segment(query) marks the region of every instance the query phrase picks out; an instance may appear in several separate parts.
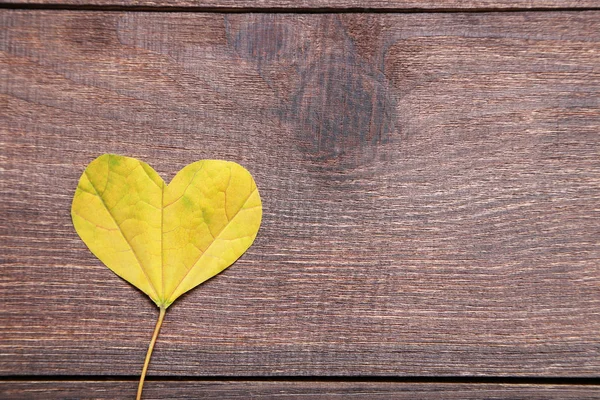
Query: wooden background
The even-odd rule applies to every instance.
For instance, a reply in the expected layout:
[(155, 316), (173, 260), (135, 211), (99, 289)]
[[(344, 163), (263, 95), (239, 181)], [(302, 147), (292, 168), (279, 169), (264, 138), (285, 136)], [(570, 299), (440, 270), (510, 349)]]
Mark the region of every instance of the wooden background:
[(150, 300), (104, 267), (77, 237), (70, 220), (70, 204), (79, 175), (91, 160), (106, 151), (136, 157), (149, 163), (168, 181), (186, 164), (206, 157), (239, 161), (254, 174), (264, 203), (263, 224), (254, 246), (231, 268), (180, 299), (170, 308), (150, 366), (144, 398), (436, 398), (600, 398), (600, 5), (599, 1), (414, 1), (270, 0), (255, 4), (232, 1), (10, 0), (0, 11), (0, 299), (0, 399), (132, 398), (158, 311)]

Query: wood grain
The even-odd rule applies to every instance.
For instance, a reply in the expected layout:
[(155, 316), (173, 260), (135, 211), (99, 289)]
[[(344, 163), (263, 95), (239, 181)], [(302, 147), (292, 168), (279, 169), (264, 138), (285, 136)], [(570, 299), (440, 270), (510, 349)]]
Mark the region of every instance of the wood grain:
[(138, 375), (158, 312), (150, 301), (99, 263), (78, 238), (70, 222), (70, 202), (78, 178), (87, 163), (102, 152), (115, 152), (147, 160), (167, 181), (186, 164), (206, 157), (239, 161), (254, 174), (263, 199), (264, 221), (254, 247), (227, 271), (180, 299), (168, 312), (149, 372), (150, 376), (459, 376), (598, 376), (600, 372), (600, 70), (600, 12), (533, 12), (529, 13), (281, 15), (25, 11), (0, 11), (1, 76), (0, 225), (1, 260), (0, 291), (0, 375)]
[[(217, 399), (246, 399), (250, 398), (283, 399), (368, 399), (458, 399), (462, 400), (481, 399), (520, 399), (543, 400), (562, 399), (590, 400), (600, 398), (600, 386), (584, 385), (497, 384), (456, 384), (422, 383), (366, 382), (336, 382), (254, 381), (183, 381), (148, 381), (144, 391), (144, 399), (196, 399), (200, 398)], [(0, 396), (14, 400), (28, 400), (43, 393), (44, 399), (50, 400), (70, 398), (103, 400), (130, 399), (135, 397), (135, 382), (111, 381), (70, 381), (48, 382), (5, 381), (0, 383)]]
[(104, 6), (179, 8), (184, 7), (213, 9), (242, 10), (276, 10), (309, 10), (313, 9), (326, 10), (373, 10), (396, 11), (413, 11), (486, 10), (512, 10), (573, 9), (600, 8), (599, 0), (435, 0), (262, 0), (258, 2), (247, 0), (2, 0), (7, 4), (59, 6), (95, 6), (106, 7)]

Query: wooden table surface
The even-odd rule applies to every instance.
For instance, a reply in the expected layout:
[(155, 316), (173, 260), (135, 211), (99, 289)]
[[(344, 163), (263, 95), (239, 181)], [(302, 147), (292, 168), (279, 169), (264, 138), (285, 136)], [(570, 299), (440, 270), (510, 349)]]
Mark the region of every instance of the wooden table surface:
[(267, 0), (257, 3), (228, 0), (9, 0), (0, 5), (0, 299), (0, 399), (132, 398), (158, 311), (150, 300), (102, 265), (79, 239), (70, 220), (70, 204), (80, 173), (93, 158), (108, 151), (148, 161), (168, 182), (186, 163), (214, 157), (239, 162), (253, 173), (263, 199), (264, 221), (254, 246), (228, 270), (182, 297), (170, 308), (154, 353), (145, 388), (146, 399), (241, 398), (450, 398), (600, 399), (600, 1), (544, 0), (360, 0)]

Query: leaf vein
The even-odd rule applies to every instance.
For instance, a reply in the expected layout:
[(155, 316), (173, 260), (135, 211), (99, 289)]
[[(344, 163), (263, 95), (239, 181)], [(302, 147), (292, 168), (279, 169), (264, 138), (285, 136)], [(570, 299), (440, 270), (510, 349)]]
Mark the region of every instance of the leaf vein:
[(215, 236), (215, 238), (205, 250), (206, 251), (202, 252), (192, 265), (186, 272), (177, 285), (171, 292), (167, 298), (169, 298), (176, 292), (179, 287), (189, 274), (195, 267), (204, 255), (218, 239), (219, 235), (224, 231), (238, 214), (243, 210), (245, 205), (257, 189), (255, 187), (247, 197), (241, 207), (237, 210), (228, 223), (224, 225), (222, 229)]
[(186, 193), (188, 189), (191, 185), (197, 174), (202, 170), (203, 166), (203, 165), (204, 164), (200, 165), (198, 169), (194, 174), (190, 180), (190, 181), (186, 187), (183, 191), (181, 195), (174, 200), (169, 203), (170, 204), (164, 205), (163, 204), (163, 208), (166, 208), (172, 205), (181, 199)]
[(121, 229), (114, 216), (102, 197), (100, 196), (98, 191), (89, 176), (87, 169), (84, 172), (92, 187), (96, 192), (96, 194), (101, 201), (111, 218), (117, 227), (119, 227), (118, 231), (119, 231), (124, 239), (131, 249), (133, 254), (137, 261), (139, 266), (151, 287), (156, 297), (158, 297), (156, 290), (146, 271), (143, 266), (139, 257), (132, 245)]

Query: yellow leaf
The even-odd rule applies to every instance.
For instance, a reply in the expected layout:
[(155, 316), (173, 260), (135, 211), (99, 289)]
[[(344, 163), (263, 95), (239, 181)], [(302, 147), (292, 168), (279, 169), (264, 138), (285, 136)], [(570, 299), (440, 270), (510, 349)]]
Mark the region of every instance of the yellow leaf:
[(212, 277), (231, 265), (251, 246), (258, 232), (262, 215), (261, 200), (255, 183), (250, 173), (240, 165), (233, 162), (216, 160), (202, 160), (188, 165), (177, 174), (168, 186), (148, 164), (135, 159), (118, 155), (104, 154), (90, 163), (80, 178), (72, 204), (72, 218), (76, 231), (89, 248), (107, 267), (148, 295), (161, 309), (165, 309), (184, 293)]

